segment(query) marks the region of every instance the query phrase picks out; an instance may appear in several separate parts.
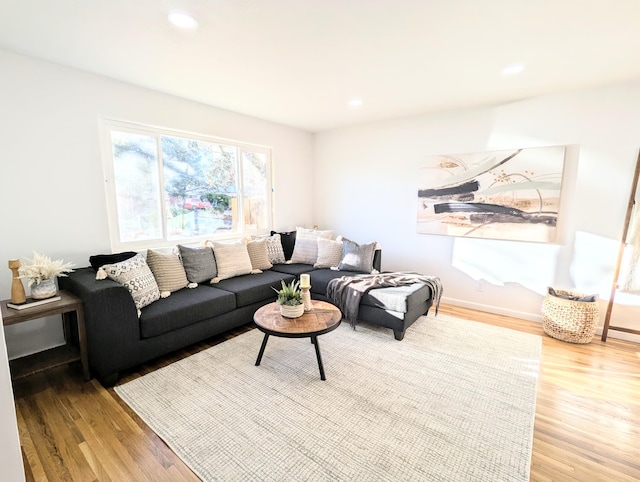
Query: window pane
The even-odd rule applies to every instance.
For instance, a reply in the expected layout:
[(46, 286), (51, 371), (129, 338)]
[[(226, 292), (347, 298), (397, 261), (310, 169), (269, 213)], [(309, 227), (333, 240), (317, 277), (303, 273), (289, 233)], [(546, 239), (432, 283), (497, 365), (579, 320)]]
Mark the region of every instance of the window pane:
[(113, 164), (120, 242), (162, 238), (162, 227), (160, 205), (160, 195), (157, 156), (156, 137), (112, 131)]
[(246, 230), (264, 229), (268, 229), (268, 208), (267, 189), (268, 185), (267, 180), (267, 156), (263, 153), (259, 153), (242, 151), (243, 195), (244, 225)]
[(232, 201), (235, 197), (236, 189), (236, 167), (237, 159), (235, 147), (214, 144), (191, 139), (162, 136), (162, 151), (168, 234), (169, 239), (187, 238), (232, 231), (235, 225), (232, 213)]
[(148, 126), (106, 121), (104, 125), (106, 139), (111, 139), (111, 155), (104, 158), (106, 172), (114, 172), (107, 193), (110, 216), (115, 224), (110, 224), (112, 246), (113, 250), (138, 249), (181, 243), (197, 242), (203, 239), (214, 239), (258, 230), (265, 231), (271, 227), (270, 149), (199, 135), (193, 136)]
[(214, 144), (209, 144), (211, 149), (212, 159), (206, 174), (208, 184), (210, 188), (208, 195), (214, 211), (223, 220), (223, 226), (217, 231), (238, 232), (237, 186), (238, 184), (237, 173), (238, 159), (237, 148), (233, 146)]

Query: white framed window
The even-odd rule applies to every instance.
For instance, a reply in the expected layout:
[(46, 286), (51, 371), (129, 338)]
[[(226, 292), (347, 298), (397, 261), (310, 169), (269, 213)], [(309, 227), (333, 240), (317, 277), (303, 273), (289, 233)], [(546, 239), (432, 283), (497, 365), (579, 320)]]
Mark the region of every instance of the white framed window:
[(247, 144), (207, 136), (102, 119), (101, 126), (104, 148), (103, 156), (112, 250), (145, 248), (197, 242), (206, 239), (215, 239), (265, 233), (270, 229), (272, 220), (271, 151), (268, 147)]

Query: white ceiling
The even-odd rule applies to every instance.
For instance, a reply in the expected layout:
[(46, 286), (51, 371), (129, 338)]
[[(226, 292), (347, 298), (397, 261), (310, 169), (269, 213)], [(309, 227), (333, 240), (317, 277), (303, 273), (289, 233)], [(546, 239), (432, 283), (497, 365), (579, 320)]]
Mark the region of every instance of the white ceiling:
[[(565, 89), (581, 88), (640, 78), (640, 0), (0, 0), (0, 48), (88, 71), (207, 104), (315, 132), (351, 124), (457, 108), (501, 103)], [(187, 11), (196, 17), (200, 27), (193, 31), (178, 30), (165, 20), (171, 10)], [(505, 77), (500, 72), (506, 63), (524, 62), (528, 68), (519, 76)], [(365, 102), (360, 108), (347, 107), (348, 99), (358, 96)]]

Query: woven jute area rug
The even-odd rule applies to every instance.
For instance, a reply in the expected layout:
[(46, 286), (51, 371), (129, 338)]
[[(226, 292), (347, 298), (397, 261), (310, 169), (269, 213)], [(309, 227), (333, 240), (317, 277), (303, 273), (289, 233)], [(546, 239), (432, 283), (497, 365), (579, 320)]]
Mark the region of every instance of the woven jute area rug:
[(345, 322), (338, 329), (319, 338), (327, 380), (320, 381), (314, 348), (309, 339), (285, 339), (271, 336), (260, 366), (254, 366), (263, 335), (256, 329), (115, 388), (116, 392), (184, 461), (202, 480), (330, 480), (529, 481), (529, 477), (541, 337), (443, 315), (420, 318), (407, 332), (403, 342), (395, 341), (390, 330), (360, 323), (354, 332)]

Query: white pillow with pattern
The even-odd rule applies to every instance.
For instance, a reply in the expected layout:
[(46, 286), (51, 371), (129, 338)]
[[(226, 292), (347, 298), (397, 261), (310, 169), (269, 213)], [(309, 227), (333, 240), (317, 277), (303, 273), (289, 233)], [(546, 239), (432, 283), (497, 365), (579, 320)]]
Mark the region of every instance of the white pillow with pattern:
[(160, 298), (160, 293), (159, 288), (154, 276), (147, 263), (143, 255), (138, 253), (133, 257), (121, 262), (102, 266), (97, 272), (96, 279), (104, 279), (108, 277), (113, 280), (125, 286), (132, 296), (139, 315), (140, 315), (140, 309), (152, 303)]

